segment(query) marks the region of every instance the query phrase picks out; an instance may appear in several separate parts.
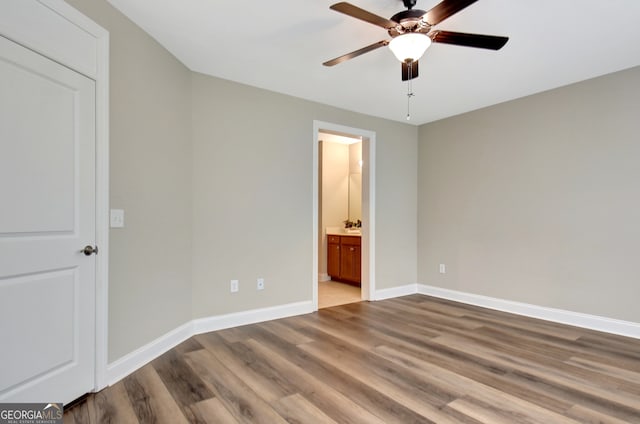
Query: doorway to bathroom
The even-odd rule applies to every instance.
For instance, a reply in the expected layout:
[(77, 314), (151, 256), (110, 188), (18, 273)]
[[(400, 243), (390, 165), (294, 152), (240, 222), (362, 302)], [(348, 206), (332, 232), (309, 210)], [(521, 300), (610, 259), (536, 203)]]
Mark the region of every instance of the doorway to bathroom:
[(375, 132), (324, 122), (314, 121), (314, 207), (313, 221), (314, 232), (313, 301), (315, 309), (373, 299), (375, 284), (373, 260), (375, 235), (374, 202)]

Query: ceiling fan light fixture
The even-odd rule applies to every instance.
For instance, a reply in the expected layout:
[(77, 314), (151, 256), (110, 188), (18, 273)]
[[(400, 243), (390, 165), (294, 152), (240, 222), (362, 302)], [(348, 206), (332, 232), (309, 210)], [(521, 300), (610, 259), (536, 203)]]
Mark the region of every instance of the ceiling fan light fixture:
[(389, 44), (389, 48), (400, 62), (414, 61), (419, 60), (427, 49), (431, 44), (431, 38), (425, 34), (421, 33), (407, 33), (398, 36), (392, 39)]

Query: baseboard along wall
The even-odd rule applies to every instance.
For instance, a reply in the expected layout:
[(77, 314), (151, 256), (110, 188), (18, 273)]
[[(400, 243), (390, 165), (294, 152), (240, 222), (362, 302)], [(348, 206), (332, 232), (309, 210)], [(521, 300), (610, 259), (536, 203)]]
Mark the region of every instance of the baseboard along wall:
[(441, 288), (432, 286), (417, 284), (417, 293), (483, 307), (530, 317), (580, 327), (640, 339), (640, 323), (637, 323), (570, 311), (546, 307), (485, 296)]
[[(107, 366), (107, 383), (112, 385), (194, 335), (245, 325), (314, 312), (312, 301), (303, 301), (283, 305), (203, 318), (195, 319), (173, 330), (117, 360)], [(640, 339), (640, 323), (631, 322), (517, 302), (420, 284), (410, 284), (391, 288), (377, 290), (374, 297), (375, 301), (415, 294), (421, 294), (535, 318)]]
[(203, 318), (195, 319), (167, 333), (111, 363), (107, 367), (107, 384), (112, 385), (194, 335), (245, 325), (309, 313), (313, 312), (313, 306), (311, 301), (302, 301), (283, 305)]

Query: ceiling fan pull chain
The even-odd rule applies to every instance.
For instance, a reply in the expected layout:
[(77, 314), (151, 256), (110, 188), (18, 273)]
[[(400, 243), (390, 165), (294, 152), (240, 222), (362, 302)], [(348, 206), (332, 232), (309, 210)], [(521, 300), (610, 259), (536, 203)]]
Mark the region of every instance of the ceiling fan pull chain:
[(412, 91), (412, 81), (413, 77), (412, 70), (412, 66), (413, 62), (409, 62), (411, 63), (408, 63), (408, 72), (407, 89), (408, 87), (407, 96), (407, 111), (406, 120), (409, 121), (411, 117), (410, 114), (410, 99), (415, 95)]

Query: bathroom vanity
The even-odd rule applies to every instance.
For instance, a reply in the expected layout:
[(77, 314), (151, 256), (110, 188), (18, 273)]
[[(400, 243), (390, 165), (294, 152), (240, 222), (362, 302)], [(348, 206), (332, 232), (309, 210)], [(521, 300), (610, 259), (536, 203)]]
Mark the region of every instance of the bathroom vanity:
[(361, 235), (342, 235), (328, 234), (327, 272), (333, 281), (338, 281), (357, 286), (361, 285)]

